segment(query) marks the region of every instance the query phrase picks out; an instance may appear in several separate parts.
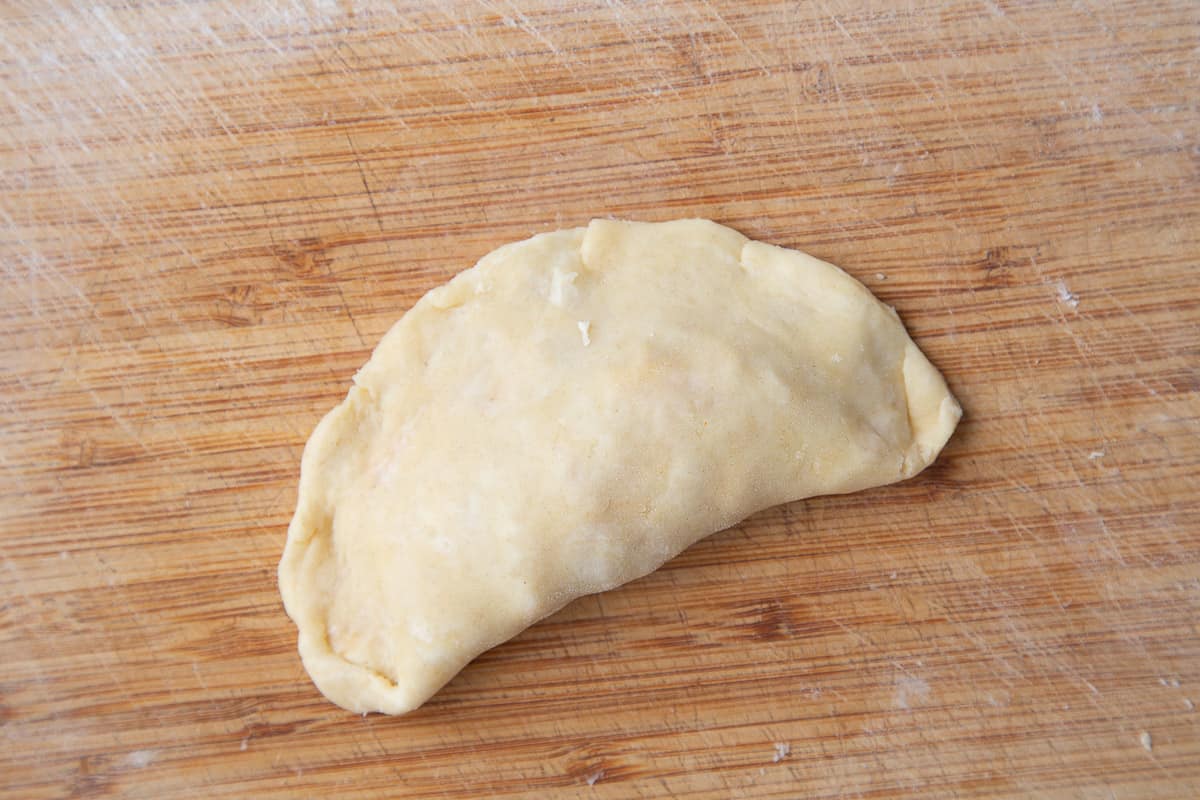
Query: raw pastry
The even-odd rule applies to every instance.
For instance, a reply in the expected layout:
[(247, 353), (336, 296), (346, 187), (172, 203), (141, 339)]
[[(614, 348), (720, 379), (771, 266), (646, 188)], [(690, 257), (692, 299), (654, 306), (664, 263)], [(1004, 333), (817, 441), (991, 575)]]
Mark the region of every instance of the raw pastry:
[(736, 231), (702, 219), (653, 224), (595, 220), (585, 228), (559, 231), (502, 247), (423, 298), (389, 331), (355, 379), (346, 399), (318, 424), (303, 454), (298, 504), (278, 574), (287, 611), (298, 626), (302, 661), (321, 692), (344, 709), (400, 714), (415, 709), (476, 656), (582, 595), (605, 590), (646, 574), (697, 540), (766, 507), (814, 495), (849, 492), (910, 477), (934, 460), (962, 413), (939, 373), (911, 341), (895, 313), (841, 269), (802, 253), (748, 240)]

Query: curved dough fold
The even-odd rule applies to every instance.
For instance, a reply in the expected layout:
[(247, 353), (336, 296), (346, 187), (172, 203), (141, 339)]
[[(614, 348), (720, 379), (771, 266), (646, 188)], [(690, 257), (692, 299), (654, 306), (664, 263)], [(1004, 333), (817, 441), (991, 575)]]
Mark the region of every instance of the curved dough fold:
[(608, 589), (648, 573), (698, 540), (766, 507), (815, 495), (849, 492), (908, 478), (934, 460), (962, 414), (939, 373), (911, 341), (895, 313), (839, 268), (799, 252), (749, 240), (734, 230), (701, 219), (652, 224), (596, 220), (585, 228), (559, 231), (502, 247), (423, 298), (388, 332), (357, 376), (347, 398), (319, 423), (304, 451), (298, 502), (278, 574), (286, 610), (298, 626), (302, 661), (321, 692), (344, 709), (400, 714), (418, 707), (473, 658), (580, 596)]

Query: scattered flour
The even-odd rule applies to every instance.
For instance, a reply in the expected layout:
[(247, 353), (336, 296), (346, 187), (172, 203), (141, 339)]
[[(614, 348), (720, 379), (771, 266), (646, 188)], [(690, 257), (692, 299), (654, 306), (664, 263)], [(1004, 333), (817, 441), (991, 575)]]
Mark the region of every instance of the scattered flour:
[(909, 709), (913, 703), (919, 704), (929, 696), (930, 688), (927, 682), (917, 677), (903, 675), (896, 681), (896, 690), (893, 700), (894, 706), (900, 709)]
[(1059, 280), (1056, 285), (1058, 301), (1072, 309), (1078, 308), (1079, 303), (1078, 296), (1071, 292), (1063, 280)]

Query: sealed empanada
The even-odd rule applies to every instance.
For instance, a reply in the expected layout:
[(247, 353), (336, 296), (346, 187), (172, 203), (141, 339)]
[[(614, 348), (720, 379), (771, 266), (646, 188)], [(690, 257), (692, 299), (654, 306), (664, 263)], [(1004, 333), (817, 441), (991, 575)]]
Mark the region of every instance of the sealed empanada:
[(473, 658), (583, 594), (603, 591), (650, 572), (692, 543), (769, 506), (815, 495), (849, 492), (910, 477), (935, 459), (961, 415), (940, 374), (910, 340), (896, 314), (840, 269), (802, 253), (748, 240), (731, 229), (700, 219), (651, 224), (595, 220), (587, 228), (559, 231), (502, 247), (422, 299), (392, 328), (357, 375), (346, 399), (320, 422), (304, 450), (298, 504), (278, 574), (286, 609), (298, 626), (302, 661), (322, 693), (345, 709), (400, 714), (416, 708)]

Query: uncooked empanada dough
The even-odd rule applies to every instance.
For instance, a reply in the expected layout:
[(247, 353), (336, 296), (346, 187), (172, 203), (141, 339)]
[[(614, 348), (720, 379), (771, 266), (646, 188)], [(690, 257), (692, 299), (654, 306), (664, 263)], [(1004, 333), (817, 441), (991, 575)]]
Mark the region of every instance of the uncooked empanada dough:
[(934, 460), (962, 414), (938, 372), (911, 341), (895, 313), (841, 269), (805, 254), (749, 240), (734, 230), (700, 219), (654, 224), (594, 220), (586, 228), (558, 231), (502, 247), (423, 298), (389, 331), (355, 379), (346, 399), (318, 424), (303, 454), (299, 496), (278, 575), (286, 610), (299, 627), (299, 647), (305, 667), (323, 694), (345, 709), (399, 714), (415, 709), (475, 657), (580, 596), (609, 589), (647, 573), (698, 540), (766, 507), (815, 495), (849, 492), (910, 477)]

